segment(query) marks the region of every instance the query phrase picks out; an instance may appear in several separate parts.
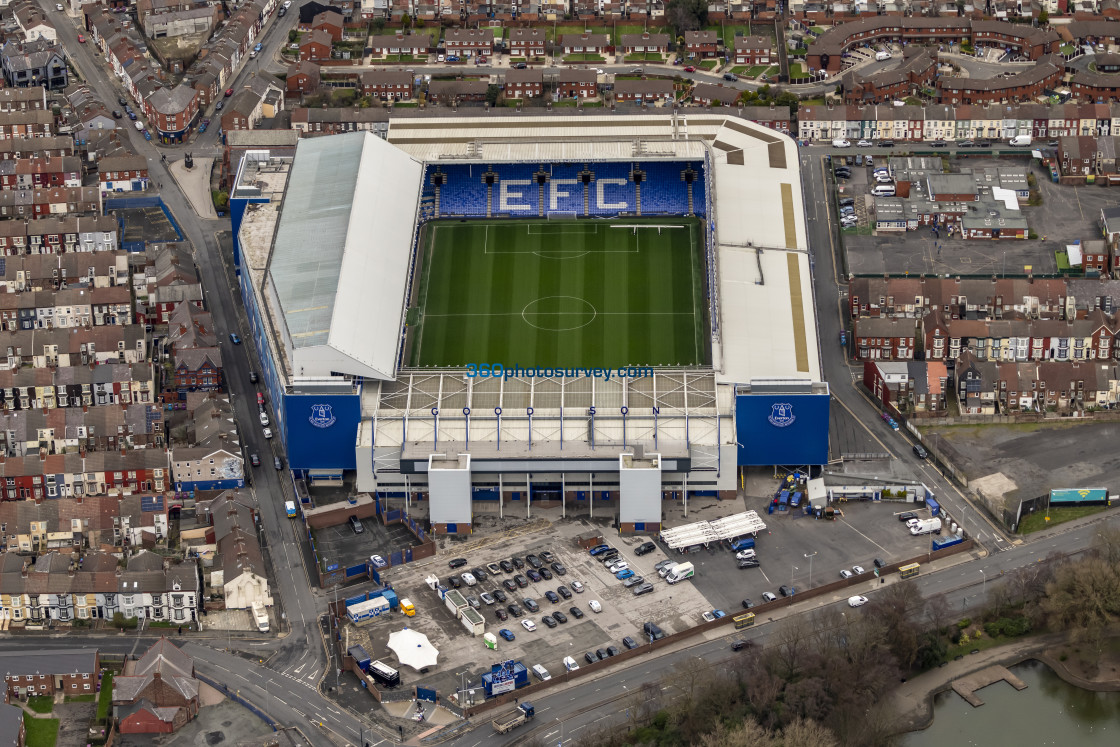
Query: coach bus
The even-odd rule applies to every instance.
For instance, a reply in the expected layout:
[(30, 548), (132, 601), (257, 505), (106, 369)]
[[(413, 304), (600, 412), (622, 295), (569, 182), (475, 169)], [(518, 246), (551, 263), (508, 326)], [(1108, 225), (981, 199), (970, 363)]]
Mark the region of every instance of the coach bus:
[(733, 618), (734, 626), (736, 630), (752, 626), (755, 621), (755, 614), (747, 612), (736, 616)]
[(912, 563), (899, 568), (900, 577), (904, 579), (919, 575), (919, 563)]

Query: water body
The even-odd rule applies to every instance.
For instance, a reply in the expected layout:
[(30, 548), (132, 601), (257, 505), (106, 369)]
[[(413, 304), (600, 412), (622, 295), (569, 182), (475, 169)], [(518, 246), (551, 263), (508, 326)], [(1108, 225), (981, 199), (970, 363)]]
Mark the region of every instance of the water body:
[(900, 743), (906, 747), (939, 747), (969, 745), (1018, 745), (1024, 747), (1039, 745), (1054, 745), (1060, 747), (1114, 747), (1120, 743), (1120, 692), (1095, 692), (1082, 689), (1064, 682), (1048, 667), (1035, 660), (1009, 668), (1029, 686), (1020, 692), (1005, 682), (1000, 682), (976, 691), (984, 705), (975, 709), (950, 690), (936, 696), (934, 702), (934, 722), (928, 730), (907, 734)]

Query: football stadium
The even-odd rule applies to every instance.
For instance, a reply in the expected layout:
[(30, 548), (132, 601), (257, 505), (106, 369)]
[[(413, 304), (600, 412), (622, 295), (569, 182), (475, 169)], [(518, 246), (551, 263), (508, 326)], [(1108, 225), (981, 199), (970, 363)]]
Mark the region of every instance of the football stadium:
[(301, 139), (293, 152), (247, 151), (239, 164), (230, 202), (238, 277), (261, 367), (261, 380), (276, 412), (276, 430), (295, 477), (314, 483), (353, 478), (356, 490), (426, 508), (433, 532), (469, 533), (477, 501), (497, 501), (502, 511), (530, 512), (533, 505), (561, 505), (562, 511), (613, 517), (622, 531), (658, 530), (665, 501), (713, 500), (735, 496), (740, 467), (776, 465), (811, 468), (828, 462), (828, 387), (822, 380), (797, 148), (790, 137), (728, 114), (486, 115), (392, 117), (383, 137), (367, 132)]

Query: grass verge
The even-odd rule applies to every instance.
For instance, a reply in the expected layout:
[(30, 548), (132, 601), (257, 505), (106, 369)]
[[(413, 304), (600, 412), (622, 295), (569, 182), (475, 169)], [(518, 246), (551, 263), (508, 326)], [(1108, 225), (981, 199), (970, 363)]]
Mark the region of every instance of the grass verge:
[(1106, 506), (1089, 506), (1055, 507), (1051, 506), (1048, 510), (1044, 509), (1028, 515), (1022, 518), (1018, 529), (1018, 534), (1029, 534), (1059, 524), (1085, 517), (1106, 510)]
[(45, 719), (29, 718), (24, 720), (26, 735), (25, 747), (55, 747), (57, 741), (59, 725), (59, 719)]
[(98, 698), (97, 716), (98, 720), (103, 721), (107, 719), (111, 709), (113, 685), (113, 678), (114, 676), (112, 672), (107, 672), (102, 676), (101, 689)]

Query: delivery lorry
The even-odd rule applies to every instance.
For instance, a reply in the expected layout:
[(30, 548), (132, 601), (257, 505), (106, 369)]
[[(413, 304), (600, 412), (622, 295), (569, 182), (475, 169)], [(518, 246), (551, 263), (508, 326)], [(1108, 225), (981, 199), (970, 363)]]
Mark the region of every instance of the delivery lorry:
[(270, 626), (268, 614), (261, 602), (253, 602), (251, 606), (251, 611), (255, 625), (259, 632), (268, 632)]
[(914, 536), (932, 533), (940, 534), (942, 527), (942, 523), (940, 518), (932, 518), (918, 521), (910, 525), (910, 533)]
[(295, 518), (297, 516), (297, 512), (296, 505), (294, 501), (285, 501), (285, 509), (287, 517), (291, 518)]
[(522, 702), (513, 709), (500, 714), (493, 720), (493, 726), (496, 732), (500, 734), (504, 734), (521, 725), (531, 720), (535, 714), (535, 710), (532, 704), (528, 702)]

